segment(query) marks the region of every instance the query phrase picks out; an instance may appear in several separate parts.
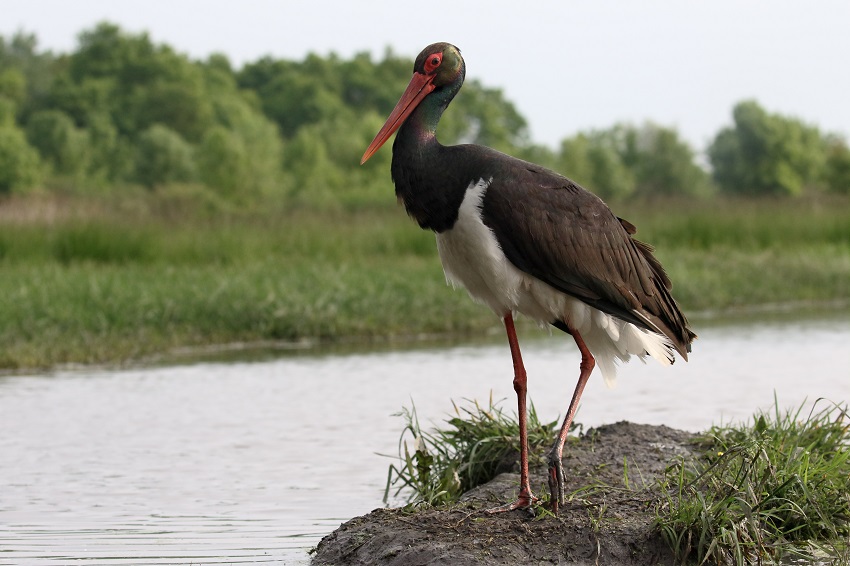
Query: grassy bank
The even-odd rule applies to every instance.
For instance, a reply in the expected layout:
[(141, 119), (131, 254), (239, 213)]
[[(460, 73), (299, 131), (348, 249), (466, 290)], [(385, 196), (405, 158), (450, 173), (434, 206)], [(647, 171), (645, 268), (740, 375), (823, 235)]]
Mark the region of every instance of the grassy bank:
[[(616, 525), (616, 537), (627, 536), (632, 515), (645, 516), (648, 509), (655, 509), (654, 520), (637, 539), (642, 547), (653, 537), (661, 538), (681, 564), (745, 564), (778, 563), (785, 557), (799, 557), (806, 563), (848, 563), (847, 538), (850, 532), (850, 425), (846, 406), (821, 399), (806, 413), (801, 406), (793, 410), (781, 410), (775, 401), (773, 411), (756, 413), (749, 422), (713, 427), (704, 433), (691, 437), (686, 449), (672, 457), (643, 440), (644, 451), (656, 459), (658, 473), (652, 473), (646, 463), (623, 456), (623, 446), (613, 452), (624, 460), (606, 468), (618, 477), (612, 482), (597, 465), (586, 479), (579, 472), (588, 455), (565, 458), (571, 485), (560, 520), (567, 524), (576, 516), (580, 525), (590, 524), (595, 532), (605, 525)], [(389, 467), (387, 490), (397, 496), (401, 492), (410, 499), (409, 512), (437, 505), (447, 513), (463, 494), (494, 479), (501, 472), (514, 471), (519, 452), (516, 416), (507, 414), (491, 402), (487, 408), (477, 404), (454, 409), (456, 416), (428, 432), (420, 429), (415, 412), (405, 408), (397, 462)], [(545, 452), (556, 433), (557, 422), (541, 424), (532, 411), (529, 418), (531, 466), (545, 468)], [(591, 431), (580, 437), (571, 437), (566, 454), (582, 453), (584, 443), (594, 443), (600, 431)], [(548, 494), (538, 488), (539, 510), (545, 522), (548, 512)], [(512, 479), (510, 498), (515, 492), (517, 479)], [(600, 446), (599, 452), (612, 453)]]
[[(499, 323), (490, 312), (470, 302), (465, 293), (446, 288), (431, 234), (420, 230), (396, 207), (350, 211), (288, 210), (273, 206), (233, 212), (219, 206), (202, 207), (186, 199), (134, 195), (119, 202), (94, 199), (27, 198), (0, 202), (0, 369), (47, 367), (62, 363), (123, 362), (183, 347), (242, 341), (406, 337), (420, 334), (480, 332)], [(674, 294), (688, 312), (729, 309), (737, 306), (792, 301), (823, 301), (850, 297), (850, 199), (822, 201), (724, 201), (693, 203), (613, 205), (614, 211), (639, 226), (639, 237), (653, 244), (675, 284)]]
[(850, 425), (847, 407), (820, 399), (806, 415), (802, 406), (792, 411), (781, 411), (776, 401), (772, 412), (759, 412), (749, 423), (713, 427), (699, 439), (699, 457), (692, 460), (681, 458), (670, 467), (659, 484), (662, 495), (656, 505), (656, 524), (680, 561), (691, 557), (700, 563), (750, 564), (778, 560), (784, 555), (797, 555), (806, 560), (835, 556), (835, 563), (845, 563), (850, 556), (846, 544), (850, 530)]

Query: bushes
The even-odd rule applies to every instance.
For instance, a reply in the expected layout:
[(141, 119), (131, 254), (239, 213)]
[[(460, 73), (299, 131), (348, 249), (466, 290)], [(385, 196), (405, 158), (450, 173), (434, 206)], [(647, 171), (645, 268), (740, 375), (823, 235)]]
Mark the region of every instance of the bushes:
[(736, 105), (733, 111), (734, 126), (721, 130), (707, 151), (714, 171), (714, 178), (723, 192), (742, 194), (798, 196), (807, 187), (816, 185), (823, 172), (825, 159), (824, 146), (818, 130), (795, 119), (768, 113), (754, 101), (745, 101)]
[(76, 178), (85, 174), (88, 168), (89, 154), (89, 143), (87, 131), (75, 127), (74, 123), (68, 115), (58, 110), (46, 110), (35, 113), (28, 122), (26, 132), (29, 143), (37, 149), (43, 160), (49, 164), (54, 174)]
[(192, 181), (196, 175), (196, 171), (192, 147), (174, 131), (160, 124), (155, 124), (143, 132), (137, 143), (136, 178), (142, 184), (150, 188), (167, 183), (184, 182)]
[[(5, 130), (0, 190), (31, 186), (44, 176), (49, 188), (113, 190), (134, 182), (150, 187), (171, 183), (200, 182), (220, 198), (244, 204), (260, 197), (289, 198), (292, 205), (353, 207), (391, 201), (388, 171), (388, 149), (363, 168), (358, 159), (399, 97), (410, 77), (411, 61), (388, 52), (380, 61), (363, 52), (346, 61), (336, 56), (309, 55), (302, 61), (277, 60), (266, 57), (235, 71), (223, 54), (196, 62), (166, 45), (154, 44), (147, 34), (128, 33), (113, 24), (103, 23), (81, 34), (78, 48), (69, 54), (38, 53), (35, 37), (18, 34), (9, 42), (0, 36), (0, 124)], [(441, 121), (438, 135), (443, 143), (477, 142), (555, 168), (605, 198), (711, 194), (713, 187), (708, 173), (696, 162), (694, 150), (673, 129), (648, 123), (637, 126), (628, 124), (572, 135), (555, 150), (532, 145), (525, 120), (502, 92), (470, 79)], [(772, 114), (750, 101), (735, 106), (734, 125), (719, 132), (709, 151), (715, 182), (727, 193), (797, 195), (810, 188), (846, 192), (850, 186), (850, 151), (843, 139), (826, 136), (798, 120)], [(39, 174), (38, 160), (13, 128), (23, 128), (45, 167)]]
[(14, 126), (0, 126), (0, 194), (9, 192), (13, 190), (30, 188), (36, 185), (41, 178), (40, 161), (37, 151), (29, 145), (23, 132)]

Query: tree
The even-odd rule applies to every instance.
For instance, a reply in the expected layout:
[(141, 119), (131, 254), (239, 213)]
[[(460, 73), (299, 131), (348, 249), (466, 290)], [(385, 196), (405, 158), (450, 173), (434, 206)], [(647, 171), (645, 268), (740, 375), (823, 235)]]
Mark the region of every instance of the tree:
[(680, 139), (676, 131), (647, 122), (639, 128), (628, 124), (620, 124), (608, 129), (579, 134), (562, 142), (559, 155), (556, 160), (555, 168), (604, 198), (619, 198), (634, 195), (645, 196), (668, 195), (695, 195), (709, 192), (707, 175), (694, 161), (694, 154), (690, 147)]
[(109, 114), (105, 112), (95, 112), (87, 116), (87, 126), (86, 130), (89, 140), (89, 159), (88, 180), (97, 184), (104, 185), (110, 182), (127, 180), (132, 176), (134, 168), (134, 149), (129, 139), (120, 135)]
[(245, 165), (247, 161), (245, 145), (239, 136), (222, 126), (215, 126), (206, 131), (203, 139), (196, 152), (196, 160), (198, 167), (200, 180), (205, 185), (224, 195), (230, 196), (236, 193), (245, 180), (247, 173)]
[[(240, 175), (239, 188), (244, 195), (251, 197), (275, 193), (279, 188), (281, 177), (282, 144), (278, 130), (273, 122), (261, 113), (253, 96), (235, 91), (212, 96), (215, 122), (230, 132), (228, 146), (231, 158), (235, 158), (235, 152), (241, 153), (242, 157), (238, 170)], [(205, 136), (206, 148), (210, 148), (211, 139)], [(221, 134), (214, 134), (212, 139), (217, 138), (222, 142)], [(226, 185), (216, 185), (222, 189)], [(235, 189), (235, 185), (230, 186)]]
[(26, 127), (27, 138), (32, 146), (36, 148), (44, 161), (49, 164), (55, 173), (80, 179), (86, 172), (88, 165), (88, 136), (86, 131), (76, 128), (70, 117), (66, 114), (57, 110), (43, 110), (32, 115)]
[(6, 68), (0, 68), (0, 96), (10, 101), (17, 107), (21, 106), (26, 100), (26, 80), (23, 73), (18, 69), (11, 66)]
[(26, 189), (33, 187), (39, 182), (41, 176), (40, 163), (37, 151), (29, 145), (23, 132), (13, 125), (0, 125), (0, 194), (9, 192), (13, 190)]
[(845, 141), (841, 137), (833, 136), (827, 138), (826, 160), (824, 174), (824, 182), (827, 190), (838, 193), (850, 194), (850, 149)]
[(136, 165), (135, 170), (136, 179), (141, 183), (150, 188), (167, 183), (192, 181), (196, 174), (192, 147), (176, 132), (161, 124), (155, 124), (140, 135), (137, 145)]
[(332, 74), (327, 71), (317, 56), (311, 55), (302, 63), (276, 61), (266, 58), (253, 65), (248, 65), (240, 75), (240, 86), (254, 89), (261, 101), (263, 112), (277, 123), (284, 137), (293, 137), (300, 128), (330, 118), (343, 107), (337, 86), (331, 78)]
[(754, 101), (745, 101), (736, 105), (733, 111), (734, 126), (720, 131), (708, 149), (715, 180), (722, 190), (729, 193), (750, 194), (799, 195), (806, 186), (815, 184), (824, 164), (825, 157), (820, 134), (816, 128), (804, 124), (799, 120), (768, 113)]
[(694, 153), (690, 146), (679, 138), (679, 134), (673, 129), (662, 127), (648, 121), (640, 127), (618, 125), (611, 131), (616, 141), (620, 156), (635, 178), (635, 194), (643, 196), (672, 195), (695, 195), (709, 193), (708, 178), (707, 173), (695, 163)]
[[(0, 82), (5, 82), (6, 86), (0, 89), (6, 90), (10, 77), (15, 86), (16, 94), (12, 96), (18, 106), (17, 111), (25, 118), (35, 106), (41, 104), (55, 76), (56, 58), (49, 52), (37, 52), (37, 40), (34, 35), (18, 32), (9, 41), (0, 36), (0, 72), (15, 75), (19, 74), (20, 78), (7, 75)], [(18, 90), (22, 85), (24, 90)], [(5, 96), (11, 95), (6, 91)]]
[(633, 193), (635, 184), (633, 174), (625, 165), (614, 144), (609, 132), (598, 132), (582, 133), (562, 141), (560, 152), (555, 165), (556, 169), (586, 188), (603, 198), (625, 197)]

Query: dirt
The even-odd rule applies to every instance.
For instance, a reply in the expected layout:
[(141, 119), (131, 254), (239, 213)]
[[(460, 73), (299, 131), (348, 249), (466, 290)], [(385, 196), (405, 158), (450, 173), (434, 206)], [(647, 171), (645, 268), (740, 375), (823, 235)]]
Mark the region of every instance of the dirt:
[[(429, 565), (544, 564), (585, 565), (608, 564), (635, 566), (676, 564), (673, 554), (652, 525), (655, 514), (652, 494), (638, 487), (650, 485), (676, 455), (687, 454), (694, 434), (665, 427), (622, 422), (589, 430), (565, 449), (564, 460), (568, 494), (588, 485), (607, 486), (574, 493), (557, 517), (539, 509), (534, 517), (525, 510), (489, 515), (484, 510), (515, 499), (520, 479), (517, 473), (506, 473), (464, 495), (460, 502), (452, 506), (411, 511), (402, 509), (379, 509), (346, 522), (319, 543), (312, 561), (313, 565), (371, 565), (404, 566)], [(532, 470), (531, 482), (540, 496), (548, 492), (545, 467)], [(627, 474), (630, 489), (624, 489)], [(624, 461), (629, 469), (624, 475)]]

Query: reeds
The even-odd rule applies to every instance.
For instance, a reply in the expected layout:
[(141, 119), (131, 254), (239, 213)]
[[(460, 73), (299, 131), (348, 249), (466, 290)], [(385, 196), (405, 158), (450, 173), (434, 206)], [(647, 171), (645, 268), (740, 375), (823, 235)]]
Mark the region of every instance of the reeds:
[[(0, 369), (46, 367), (64, 363), (121, 362), (181, 348), (230, 342), (364, 339), (446, 333), (480, 333), (500, 324), (490, 311), (472, 303), (464, 293), (446, 288), (431, 232), (421, 231), (398, 207), (323, 210), (290, 208), (272, 203), (240, 211), (177, 196), (131, 194), (122, 200), (114, 197), (37, 197), (0, 200)], [(619, 204), (612, 209), (638, 225), (640, 238), (652, 244), (674, 283), (674, 295), (687, 313), (791, 301), (825, 301), (850, 298), (850, 198), (821, 201), (722, 201)]]

